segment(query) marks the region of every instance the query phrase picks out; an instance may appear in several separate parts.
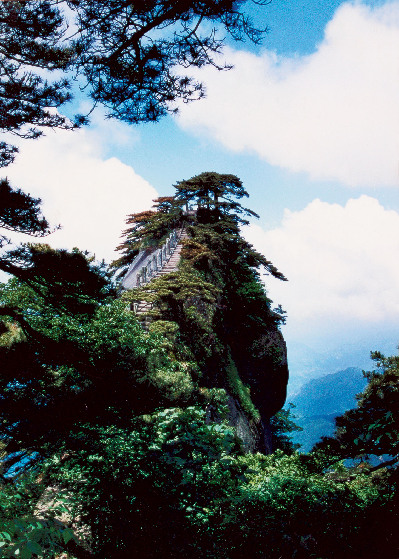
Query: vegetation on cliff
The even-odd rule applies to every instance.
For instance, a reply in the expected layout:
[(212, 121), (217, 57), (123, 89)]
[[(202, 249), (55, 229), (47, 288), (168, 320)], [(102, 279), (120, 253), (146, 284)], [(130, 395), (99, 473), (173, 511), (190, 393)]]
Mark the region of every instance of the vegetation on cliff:
[[(155, 211), (145, 213), (145, 221), (142, 213), (129, 216), (124, 242), (120, 246), (124, 256), (113, 265), (125, 269), (140, 249), (159, 245), (170, 228), (185, 228), (189, 237), (183, 244), (182, 260), (178, 271), (155, 279), (140, 289), (134, 289), (125, 295), (128, 300), (150, 300), (154, 306), (152, 317), (175, 324), (180, 341), (192, 351), (202, 373), (202, 386), (226, 388), (237, 397), (243, 407), (254, 419), (260, 416), (266, 421), (283, 406), (288, 375), (284, 343), (278, 328), (283, 318), (280, 308), (273, 310), (260, 279), (259, 268), (284, 281), (284, 276), (262, 255), (257, 252), (240, 234), (240, 225), (248, 223), (245, 217), (257, 214), (241, 206), (238, 200), (248, 195), (239, 179), (234, 176), (210, 172), (176, 183), (176, 196), (155, 201)], [(251, 396), (247, 393), (246, 386), (250, 386)]]

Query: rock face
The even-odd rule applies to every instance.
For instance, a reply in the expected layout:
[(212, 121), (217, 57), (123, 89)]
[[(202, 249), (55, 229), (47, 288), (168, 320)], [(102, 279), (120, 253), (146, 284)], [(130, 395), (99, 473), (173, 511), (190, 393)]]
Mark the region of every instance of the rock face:
[[(261, 452), (265, 453), (264, 429), (261, 421), (256, 422), (248, 418), (247, 415), (236, 398), (227, 392), (228, 421), (229, 425), (235, 428), (237, 436), (241, 439), (242, 446), (245, 452), (250, 453)], [(222, 418), (213, 404), (209, 404), (207, 408), (206, 420), (208, 424), (221, 422)]]
[(263, 422), (267, 420), (283, 407), (286, 397), (286, 391), (288, 380), (288, 369), (286, 344), (280, 331), (275, 327), (263, 332), (254, 339), (246, 352), (240, 355), (233, 355), (242, 381), (249, 386), (252, 400), (259, 411)]
[(249, 419), (239, 404), (230, 394), (228, 397), (228, 404), (229, 414), (228, 418), (229, 424), (236, 429), (237, 436), (241, 439), (244, 450), (249, 453), (264, 452), (264, 435), (262, 425), (259, 421), (258, 425), (252, 420)]
[(268, 419), (283, 407), (286, 397), (286, 392), (289, 374), (288, 367), (286, 343), (280, 331), (276, 328), (262, 335), (254, 344), (254, 350), (252, 362), (253, 369), (251, 381), (254, 381), (253, 394), (253, 401), (258, 408), (264, 420)]
[(286, 344), (280, 331), (275, 327), (271, 327), (253, 340), (248, 350), (234, 357), (241, 380), (249, 387), (252, 401), (260, 414), (260, 422), (256, 424), (248, 418), (236, 400), (230, 398), (229, 402), (230, 416), (230, 423), (237, 429), (237, 433), (243, 441), (244, 448), (251, 452), (258, 452), (268, 453), (272, 452), (269, 419), (282, 408), (285, 402), (288, 379), (288, 368)]

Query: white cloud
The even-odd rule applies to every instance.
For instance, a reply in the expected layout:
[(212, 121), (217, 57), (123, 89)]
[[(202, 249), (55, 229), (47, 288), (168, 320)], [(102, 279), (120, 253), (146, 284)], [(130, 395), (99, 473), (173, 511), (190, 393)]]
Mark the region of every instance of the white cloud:
[(92, 130), (84, 129), (75, 132), (61, 130), (45, 131), (46, 136), (34, 141), (22, 142), (20, 153), (13, 164), (5, 170), (11, 184), (22, 189), (36, 197), (42, 198), (43, 213), (52, 224), (62, 224), (62, 229), (43, 239), (54, 247), (71, 248), (75, 246), (95, 253), (98, 259), (104, 259), (109, 262), (117, 256), (113, 249), (119, 244), (121, 232), (124, 228), (126, 215), (149, 208), (153, 199), (157, 196), (156, 190), (130, 167), (115, 157), (105, 158), (101, 153), (107, 146), (125, 142), (132, 138), (122, 124), (114, 121), (107, 121)]
[(321, 336), (341, 337), (357, 332), (391, 328), (399, 323), (399, 213), (384, 209), (376, 199), (364, 195), (359, 198), (349, 200), (345, 206), (326, 203), (316, 199), (300, 212), (286, 211), (281, 227), (266, 232), (256, 225), (247, 227), (245, 233), (246, 238), (280, 269), (288, 278), (289, 282), (279, 282), (270, 278), (266, 282), (274, 301), (281, 304), (288, 314), (288, 325), (290, 336), (301, 341), (313, 340)]
[(348, 186), (398, 186), (399, 164), (399, 3), (397, 0), (376, 8), (367, 7), (359, 2), (342, 4), (326, 28), (324, 40), (312, 55), (293, 58), (280, 57), (268, 50), (260, 56), (241, 51), (231, 51), (226, 56), (236, 67), (229, 72), (218, 72), (211, 68), (202, 71), (201, 77), (207, 85), (207, 98), (201, 102), (182, 107), (179, 122), (181, 126), (197, 133), (205, 130), (230, 149), (237, 151), (251, 150), (272, 164), (297, 172), (304, 171), (313, 179), (336, 180)]

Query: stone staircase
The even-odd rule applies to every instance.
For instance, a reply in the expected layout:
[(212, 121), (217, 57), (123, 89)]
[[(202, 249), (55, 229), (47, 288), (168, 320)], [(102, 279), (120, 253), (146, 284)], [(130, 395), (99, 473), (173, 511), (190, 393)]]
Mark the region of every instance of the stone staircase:
[[(151, 279), (148, 283), (150, 283), (155, 279), (166, 275), (177, 270), (180, 259), (180, 255), (183, 245), (183, 241), (189, 238), (184, 228), (179, 238), (177, 246), (167, 262)], [(138, 301), (134, 306), (133, 310), (142, 323), (144, 329), (148, 331), (148, 325), (152, 322), (152, 318), (149, 314), (153, 307), (153, 303), (146, 301)]]
[(182, 242), (189, 237), (184, 229), (180, 237), (177, 245), (172, 255), (162, 269), (156, 273), (152, 279), (156, 279), (156, 278), (170, 273), (176, 271), (180, 260), (180, 253), (182, 249)]

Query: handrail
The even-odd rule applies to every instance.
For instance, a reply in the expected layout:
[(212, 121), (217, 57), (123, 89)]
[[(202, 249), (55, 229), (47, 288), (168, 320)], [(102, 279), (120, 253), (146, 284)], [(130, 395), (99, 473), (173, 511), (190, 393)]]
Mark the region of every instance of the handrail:
[[(144, 251), (140, 251), (139, 255), (134, 260), (124, 280), (123, 285), (125, 288), (132, 289), (140, 287), (146, 284), (153, 279), (156, 274), (163, 269), (173, 254), (184, 230), (184, 226), (178, 231), (175, 229), (170, 233), (162, 245), (155, 251), (146, 256)], [(128, 282), (126, 281), (132, 274), (133, 285), (127, 286)], [(135, 275), (134, 273), (136, 267), (141, 264), (142, 264), (138, 269)]]

